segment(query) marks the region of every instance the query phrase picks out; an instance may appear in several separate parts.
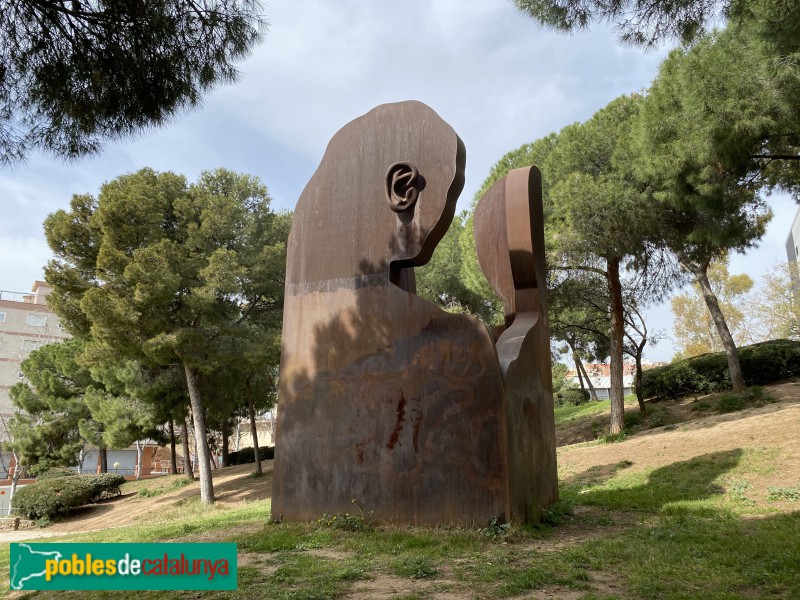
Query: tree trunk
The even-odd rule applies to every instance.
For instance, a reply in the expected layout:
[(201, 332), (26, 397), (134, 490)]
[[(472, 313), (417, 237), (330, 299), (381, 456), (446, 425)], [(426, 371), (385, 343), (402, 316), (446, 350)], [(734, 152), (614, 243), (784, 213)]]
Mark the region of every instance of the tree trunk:
[(589, 388), (590, 396), (592, 400), (597, 401), (598, 399), (597, 393), (592, 381), (587, 371), (586, 372), (585, 365), (579, 360), (575, 367), (579, 366), (582, 371), (588, 387)]
[(181, 431), (182, 445), (184, 457), (184, 471), (189, 479), (194, 480), (194, 476), (190, 458), (190, 448), (188, 438), (188, 427), (184, 416), (181, 426)]
[(581, 370), (580, 365), (580, 358), (576, 350), (572, 341), (568, 340), (567, 339), (567, 343), (572, 353), (573, 362), (574, 362), (577, 375), (579, 380), (579, 384), (582, 391), (585, 391), (585, 387), (584, 380)]
[(137, 451), (137, 461), (136, 476), (136, 480), (140, 480), (142, 475), (142, 452), (143, 450), (141, 441), (137, 439), (135, 443)]
[(11, 478), (11, 485), (9, 493), (9, 517), (13, 506), (13, 500), (18, 486), (18, 482), (23, 471), (23, 467), (19, 463), (19, 456), (14, 449), (11, 454), (14, 459), (14, 472)]
[(238, 454), (238, 452), (240, 448), (241, 430), (241, 422), (239, 418), (237, 416), (236, 431), (236, 435), (235, 450)]
[(222, 452), (221, 467), (227, 467), (229, 463), (229, 449), (228, 449), (230, 434), (229, 436), (230, 430), (229, 432), (230, 425), (227, 420), (223, 423), (222, 440)]
[(636, 367), (636, 371), (635, 390), (640, 411), (643, 416), (646, 411), (642, 389), (642, 359), (643, 349), (646, 343), (646, 339), (643, 339), (641, 343), (637, 347), (637, 352), (635, 357)]
[(175, 432), (174, 425), (174, 421), (172, 417), (170, 417), (169, 422), (170, 446), (171, 456), (170, 454), (171, 466), (171, 474), (173, 475), (177, 474), (178, 470), (177, 465), (176, 442)]
[(611, 424), (610, 433), (614, 435), (622, 432), (624, 425), (623, 355), (624, 321), (624, 311), (621, 285), (619, 271), (620, 262), (619, 258), (607, 259), (607, 277), (610, 300), (610, 389), (611, 411)]
[(213, 484), (210, 466), (210, 454), (208, 446), (204, 415), (196, 372), (184, 363), (187, 384), (191, 405), (197, 451), (197, 460), (199, 467), (200, 474), (201, 504), (214, 504)]
[(108, 473), (108, 468), (107, 449), (108, 448), (104, 447), (99, 448), (100, 464), (100, 473)]
[(713, 320), (726, 353), (731, 382), (734, 392), (742, 393), (746, 388), (740, 364), (737, 348), (728, 327), (724, 316), (721, 310), (716, 296), (712, 289), (707, 276), (708, 263), (694, 264), (684, 260), (684, 264), (694, 276), (701, 289), (706, 305)]
[(255, 413), (255, 409), (252, 394), (248, 388), (247, 394), (248, 400), (248, 410), (251, 429), (251, 433), (253, 441), (253, 447), (255, 456), (256, 470), (256, 474), (263, 475), (262, 471), (258, 441)]

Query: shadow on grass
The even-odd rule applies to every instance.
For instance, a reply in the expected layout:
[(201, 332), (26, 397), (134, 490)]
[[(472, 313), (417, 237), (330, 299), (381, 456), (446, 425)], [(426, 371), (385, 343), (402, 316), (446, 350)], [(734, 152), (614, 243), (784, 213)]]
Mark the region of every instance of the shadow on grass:
[(713, 499), (724, 494), (724, 489), (716, 483), (720, 476), (737, 466), (743, 454), (741, 449), (711, 453), (696, 457), (690, 460), (671, 464), (648, 473), (643, 471), (619, 474), (620, 469), (630, 465), (626, 462), (600, 467), (601, 473), (596, 480), (592, 480), (590, 470), (575, 476), (565, 482), (564, 496), (571, 497), (577, 504), (601, 506), (613, 510), (635, 510), (647, 512), (659, 512), (667, 508), (694, 505), (691, 510), (696, 513), (712, 507), (704, 506), (702, 501)]
[(575, 474), (563, 480), (563, 484), (570, 486), (580, 484), (584, 486), (589, 485), (601, 485), (616, 475), (620, 471), (633, 465), (634, 463), (628, 460), (624, 460), (616, 463), (611, 463), (604, 465), (593, 466), (580, 473)]

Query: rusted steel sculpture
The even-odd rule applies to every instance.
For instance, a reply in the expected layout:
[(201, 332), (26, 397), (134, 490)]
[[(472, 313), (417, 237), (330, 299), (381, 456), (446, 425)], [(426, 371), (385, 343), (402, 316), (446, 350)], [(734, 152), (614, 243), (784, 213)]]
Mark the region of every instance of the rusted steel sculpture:
[(539, 511), (557, 500), (557, 472), (549, 330), (547, 322), (547, 303), (541, 174), (537, 167), (514, 169), (487, 190), (476, 206), (473, 223), (476, 251), (481, 269), (494, 290), (505, 303), (505, 328), (496, 341), (497, 354), (505, 383), (504, 403), (506, 412), (509, 466), (509, 491), (512, 514), (537, 520)]
[[(464, 180), (465, 149), (455, 132), (430, 108), (416, 101), (380, 106), (342, 128), (331, 140), (321, 163), (298, 201), (289, 238), (278, 414), (280, 429), (274, 468), (272, 514), (274, 519), (309, 520), (324, 514), (352, 513), (354, 500), (382, 520), (415, 523), (485, 523), (491, 516), (524, 520), (555, 499), (555, 451), (548, 351), (539, 357), (538, 339), (547, 339), (546, 322), (541, 311), (544, 296), (531, 291), (530, 278), (544, 275), (530, 270), (532, 256), (523, 257), (514, 268), (491, 263), (495, 278), (505, 286), (511, 277), (511, 327), (500, 337), (500, 358), (487, 328), (471, 316), (449, 314), (415, 295), (414, 267), (425, 264), (450, 224)], [(524, 234), (513, 230), (508, 248), (524, 246)], [(505, 217), (505, 208), (491, 202), (486, 215)], [(490, 234), (496, 241), (506, 237), (506, 224)], [(549, 428), (535, 421), (549, 409)], [(546, 440), (524, 439), (541, 431), (549, 432)], [(523, 389), (529, 383), (544, 386), (542, 392)]]

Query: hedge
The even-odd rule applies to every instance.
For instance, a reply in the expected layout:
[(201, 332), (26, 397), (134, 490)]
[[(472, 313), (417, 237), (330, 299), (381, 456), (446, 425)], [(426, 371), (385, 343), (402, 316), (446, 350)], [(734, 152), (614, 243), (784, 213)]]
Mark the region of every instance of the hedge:
[(571, 406), (577, 406), (589, 401), (590, 397), (590, 392), (584, 389), (570, 388), (554, 393), (554, 404), (556, 407)]
[[(228, 454), (228, 465), (232, 466), (251, 463), (255, 463), (255, 455), (253, 447), (248, 447)], [(259, 448), (259, 455), (262, 461), (274, 458), (274, 447), (265, 446)]]
[(42, 481), (62, 477), (73, 476), (77, 476), (78, 472), (75, 468), (65, 467), (53, 467), (37, 476), (37, 481)]
[[(688, 394), (712, 392), (731, 388), (726, 355), (723, 351), (675, 361), (667, 365), (644, 371), (642, 378), (642, 387), (644, 398), (661, 397), (673, 398)], [(739, 348), (739, 356), (744, 378), (747, 385), (763, 385), (800, 374), (800, 342), (788, 340), (774, 340)]]
[(17, 490), (13, 500), (14, 507), (17, 512), (30, 519), (51, 518), (58, 515), (65, 515), (75, 508), (103, 499), (121, 495), (120, 485), (125, 481), (124, 476), (117, 474), (101, 474), (99, 475), (65, 476), (49, 479), (40, 480), (33, 484), (25, 486)]

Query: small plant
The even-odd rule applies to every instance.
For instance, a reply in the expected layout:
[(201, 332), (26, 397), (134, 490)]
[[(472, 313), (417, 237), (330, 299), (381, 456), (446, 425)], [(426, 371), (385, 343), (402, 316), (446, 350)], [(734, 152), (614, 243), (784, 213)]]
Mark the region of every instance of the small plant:
[(155, 497), (161, 494), (166, 490), (162, 489), (141, 488), (137, 493), (137, 497), (148, 498)]
[(171, 489), (179, 489), (187, 486), (193, 482), (185, 477), (179, 477), (181, 478), (174, 479), (171, 484)]
[(624, 430), (616, 434), (606, 434), (597, 439), (602, 443), (613, 443), (622, 441), (628, 437), (629, 431), (622, 429)]
[(333, 515), (325, 514), (316, 521), (320, 525), (348, 531), (370, 531), (373, 527), (366, 517), (373, 515), (371, 511), (367, 512), (364, 506), (359, 503), (355, 498), (351, 502), (356, 505), (359, 510), (359, 515), (350, 515), (348, 512), (343, 515)]
[(431, 578), (437, 575), (438, 569), (433, 565), (428, 557), (421, 556), (409, 557), (395, 563), (394, 568), (395, 573), (400, 576), (408, 577), (412, 579), (424, 579)]
[(747, 481), (743, 480), (734, 480), (730, 485), (728, 490), (730, 494), (732, 499), (736, 501), (742, 502), (747, 500), (746, 495), (746, 490), (751, 487)]
[(709, 403), (703, 400), (695, 401), (692, 406), (691, 410), (698, 412), (703, 412), (710, 409)]
[(728, 392), (730, 393), (724, 393), (719, 396), (717, 406), (717, 411), (721, 413), (727, 413), (741, 410), (745, 407), (746, 401), (742, 396)]
[(660, 427), (667, 425), (668, 421), (668, 416), (665, 410), (658, 410), (649, 415), (648, 423), (651, 428)]
[(496, 539), (503, 537), (508, 531), (510, 527), (510, 523), (502, 523), (499, 516), (495, 515), (489, 519), (487, 527), (478, 530), (489, 538)]
[(642, 422), (642, 413), (638, 412), (625, 412), (624, 417), (624, 428), (631, 431), (634, 430), (640, 426)]
[(563, 522), (565, 517), (573, 515), (573, 501), (570, 499), (563, 499), (556, 502), (541, 512), (540, 525), (555, 527), (559, 525)]
[(777, 402), (777, 399), (765, 392), (763, 388), (759, 386), (751, 386), (744, 394), (746, 401), (752, 403), (757, 406), (762, 406), (766, 404)]
[(784, 487), (768, 486), (768, 500), (773, 501), (786, 501), (795, 502), (800, 500), (800, 486), (788, 487)]

